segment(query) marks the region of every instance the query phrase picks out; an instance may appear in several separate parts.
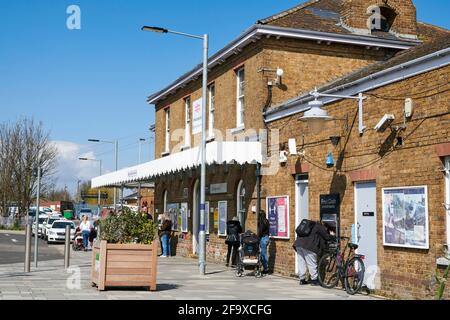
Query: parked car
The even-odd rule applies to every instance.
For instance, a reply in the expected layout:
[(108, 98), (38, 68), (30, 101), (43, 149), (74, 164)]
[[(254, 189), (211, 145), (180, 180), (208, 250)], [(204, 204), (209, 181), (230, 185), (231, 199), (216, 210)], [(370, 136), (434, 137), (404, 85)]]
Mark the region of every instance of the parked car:
[(45, 240), (47, 240), (48, 235), (48, 231), (51, 227), (53, 223), (53, 222), (63, 219), (58, 215), (50, 215), (46, 220), (43, 225), (42, 233), (41, 238)]
[(47, 235), (47, 242), (48, 244), (58, 242), (64, 242), (65, 238), (66, 226), (69, 225), (71, 229), (70, 232), (70, 241), (72, 242), (74, 238), (75, 234), (75, 224), (71, 221), (64, 219), (60, 219), (55, 221), (54, 221), (50, 227), (48, 228)]
[[(44, 227), (44, 223), (48, 217), (48, 215), (44, 213), (41, 212), (39, 215), (38, 220), (38, 237), (42, 237), (43, 227)], [(36, 227), (35, 218), (32, 227), (32, 235), (35, 236)]]

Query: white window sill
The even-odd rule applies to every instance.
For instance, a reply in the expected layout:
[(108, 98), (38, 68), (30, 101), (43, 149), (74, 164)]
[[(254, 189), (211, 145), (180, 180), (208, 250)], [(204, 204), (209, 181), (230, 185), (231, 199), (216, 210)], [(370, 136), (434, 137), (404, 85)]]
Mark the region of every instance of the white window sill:
[(245, 126), (241, 126), (231, 129), (231, 134), (237, 134), (243, 132), (245, 130)]
[(207, 137), (206, 141), (207, 143), (211, 142), (215, 140), (215, 137), (213, 136), (209, 136), (211, 137)]
[(186, 145), (186, 146), (181, 147), (181, 151), (187, 150), (191, 148), (190, 145)]
[(170, 155), (170, 152), (168, 151), (161, 153), (161, 157), (164, 157)]

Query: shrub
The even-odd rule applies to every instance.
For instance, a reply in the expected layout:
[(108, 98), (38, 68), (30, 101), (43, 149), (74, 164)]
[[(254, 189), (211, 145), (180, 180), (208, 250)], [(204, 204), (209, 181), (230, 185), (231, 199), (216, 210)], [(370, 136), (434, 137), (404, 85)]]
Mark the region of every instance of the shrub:
[(124, 211), (118, 215), (113, 215), (109, 216), (105, 219), (100, 221), (100, 236), (101, 240), (105, 240), (109, 243), (128, 243), (151, 244), (157, 235), (158, 227), (154, 221), (148, 219), (146, 214), (136, 213), (133, 212), (127, 208), (124, 208)]

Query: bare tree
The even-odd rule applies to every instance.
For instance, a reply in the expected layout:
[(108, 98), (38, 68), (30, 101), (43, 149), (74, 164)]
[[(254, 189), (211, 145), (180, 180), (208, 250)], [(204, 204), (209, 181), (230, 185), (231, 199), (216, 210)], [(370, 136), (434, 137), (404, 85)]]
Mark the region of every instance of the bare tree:
[(0, 176), (0, 192), (4, 197), (4, 207), (9, 202), (15, 202), (19, 208), (20, 215), (25, 215), (35, 198), (37, 186), (37, 178), (33, 173), (35, 168), (40, 166), (42, 175), (41, 182), (41, 189), (44, 194), (50, 185), (51, 187), (51, 177), (55, 172), (56, 164), (57, 148), (49, 141), (49, 133), (45, 131), (42, 122), (37, 123), (32, 119), (24, 118), (12, 124), (10, 123), (3, 124), (0, 128), (0, 137), (1, 141), (0, 154), (1, 169)]

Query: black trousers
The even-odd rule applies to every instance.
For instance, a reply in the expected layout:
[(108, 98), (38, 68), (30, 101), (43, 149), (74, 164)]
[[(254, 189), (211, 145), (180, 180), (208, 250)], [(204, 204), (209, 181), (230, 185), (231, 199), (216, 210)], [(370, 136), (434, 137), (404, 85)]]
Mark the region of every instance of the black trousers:
[(232, 261), (231, 265), (236, 265), (237, 261), (237, 257), (239, 246), (240, 245), (239, 242), (234, 242), (232, 243), (228, 243), (228, 248), (227, 253), (226, 264), (229, 264), (230, 256), (232, 252)]

